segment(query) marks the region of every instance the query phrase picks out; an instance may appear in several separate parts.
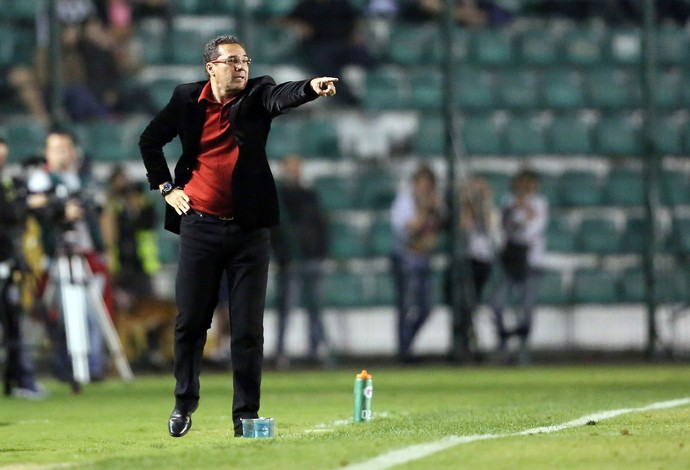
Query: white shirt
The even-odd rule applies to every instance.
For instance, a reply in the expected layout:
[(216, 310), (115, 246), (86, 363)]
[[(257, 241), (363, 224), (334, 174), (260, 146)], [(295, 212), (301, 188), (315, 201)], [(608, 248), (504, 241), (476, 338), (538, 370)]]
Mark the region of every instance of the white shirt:
[[(534, 215), (530, 220), (527, 209), (520, 207), (510, 208), (514, 205), (515, 201), (514, 195), (510, 194), (505, 199), (502, 205), (503, 211), (505, 236), (506, 240), (510, 240), (529, 246), (528, 263), (530, 267), (539, 267), (543, 266), (546, 252), (546, 231), (548, 223), (548, 213), (549, 207), (548, 202), (541, 194), (534, 194), (528, 198), (527, 204), (532, 210)], [(508, 218), (510, 222), (506, 225), (506, 211), (510, 211)]]

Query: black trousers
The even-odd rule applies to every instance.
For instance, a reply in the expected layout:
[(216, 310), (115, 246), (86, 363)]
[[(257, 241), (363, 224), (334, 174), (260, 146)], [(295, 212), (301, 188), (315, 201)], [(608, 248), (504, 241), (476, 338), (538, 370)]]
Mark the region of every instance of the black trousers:
[(258, 418), (263, 354), (263, 320), (270, 251), (270, 233), (268, 228), (244, 230), (233, 221), (224, 221), (197, 213), (191, 212), (182, 218), (180, 233), (180, 249), (176, 287), (176, 297), (178, 312), (175, 327), (175, 389), (176, 407), (181, 410), (194, 410), (198, 406), (200, 389), (199, 378), (204, 347), (218, 298), (218, 294), (223, 271), (227, 273), (234, 391), (232, 414), (235, 428), (241, 425), (241, 418)]

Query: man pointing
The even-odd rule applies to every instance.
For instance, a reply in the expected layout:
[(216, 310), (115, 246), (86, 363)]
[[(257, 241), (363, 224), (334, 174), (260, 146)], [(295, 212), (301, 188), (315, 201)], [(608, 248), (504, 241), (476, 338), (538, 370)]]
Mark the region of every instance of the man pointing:
[[(166, 202), (165, 228), (181, 236), (176, 287), (177, 317), (175, 327), (175, 407), (169, 419), (169, 434), (174, 437), (184, 436), (192, 426), (191, 416), (198, 406), (200, 391), (199, 377), (203, 350), (217, 300), (222, 274), (226, 273), (228, 282), (234, 393), (232, 413), (235, 436), (242, 436), (241, 418), (258, 418), (263, 351), (263, 317), (270, 251), (269, 227), (280, 222), (275, 184), (268, 163), (265, 148), (272, 118), (321, 96), (334, 96), (337, 78), (327, 77), (277, 84), (268, 76), (249, 79), (250, 59), (238, 38), (231, 36), (221, 36), (207, 43), (202, 54), (209, 80), (177, 86), (169, 102), (153, 119), (141, 135), (139, 144), (151, 189), (159, 189)], [(179, 136), (182, 146), (182, 153), (171, 176), (162, 149), (165, 144)]]

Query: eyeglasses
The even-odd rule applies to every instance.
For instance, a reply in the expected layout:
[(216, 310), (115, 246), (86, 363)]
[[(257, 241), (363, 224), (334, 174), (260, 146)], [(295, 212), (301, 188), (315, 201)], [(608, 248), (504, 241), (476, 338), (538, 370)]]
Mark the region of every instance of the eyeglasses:
[(247, 65), (251, 63), (251, 58), (246, 57), (231, 56), (225, 59), (220, 59), (209, 61), (209, 63), (223, 63), (227, 65), (237, 66), (239, 65), (243, 66)]

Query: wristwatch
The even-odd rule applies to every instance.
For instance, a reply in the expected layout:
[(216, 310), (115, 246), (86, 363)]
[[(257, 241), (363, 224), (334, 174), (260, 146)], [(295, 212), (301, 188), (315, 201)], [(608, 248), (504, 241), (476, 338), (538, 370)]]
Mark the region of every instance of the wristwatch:
[(174, 187), (171, 182), (167, 182), (165, 183), (164, 183), (161, 189), (160, 188), (161, 193), (164, 198), (173, 191)]

